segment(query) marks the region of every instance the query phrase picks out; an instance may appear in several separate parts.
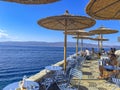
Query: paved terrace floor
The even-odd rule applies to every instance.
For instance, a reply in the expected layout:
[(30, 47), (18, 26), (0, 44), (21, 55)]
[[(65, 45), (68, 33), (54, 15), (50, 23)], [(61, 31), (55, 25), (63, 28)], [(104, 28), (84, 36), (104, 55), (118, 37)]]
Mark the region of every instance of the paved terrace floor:
[[(83, 77), (81, 81), (80, 86), (81, 86), (79, 90), (112, 90), (116, 85), (109, 82), (105, 80), (103, 80), (97, 79), (99, 75), (98, 61), (94, 60), (88, 60), (90, 61), (86, 61), (86, 62), (83, 66), (82, 70), (83, 74)], [(120, 88), (116, 88), (115, 90), (120, 90)]]
[[(80, 83), (80, 87), (79, 90), (113, 90), (114, 87), (115, 89), (116, 85), (112, 83), (111, 83), (106, 80), (102, 79), (98, 79), (99, 74), (98, 61), (96, 60), (88, 60), (90, 61), (86, 61), (85, 65), (84, 63), (82, 69), (83, 75), (82, 79)], [(70, 82), (74, 85), (77, 85), (78, 80), (75, 78)], [(51, 89), (48, 90), (58, 90), (60, 89), (55, 89), (54, 85), (53, 87), (52, 85)], [(116, 88), (115, 90), (120, 90), (120, 88)], [(45, 90), (43, 88), (39, 90)]]

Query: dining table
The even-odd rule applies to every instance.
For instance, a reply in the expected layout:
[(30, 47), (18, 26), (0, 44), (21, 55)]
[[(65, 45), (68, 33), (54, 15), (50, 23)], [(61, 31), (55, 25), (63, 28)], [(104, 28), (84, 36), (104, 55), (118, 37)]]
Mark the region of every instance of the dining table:
[(58, 75), (61, 73), (62, 73), (62, 69), (64, 69), (60, 66), (56, 66), (52, 65), (51, 66), (47, 66), (45, 67), (46, 73), (48, 73), (48, 71), (56, 72), (53, 74)]
[(100, 59), (103, 60), (108, 60), (110, 58), (107, 56), (101, 56)]
[(46, 70), (55, 71), (62, 70), (62, 67), (58, 66), (54, 66), (52, 65), (50, 66), (46, 66), (45, 68)]

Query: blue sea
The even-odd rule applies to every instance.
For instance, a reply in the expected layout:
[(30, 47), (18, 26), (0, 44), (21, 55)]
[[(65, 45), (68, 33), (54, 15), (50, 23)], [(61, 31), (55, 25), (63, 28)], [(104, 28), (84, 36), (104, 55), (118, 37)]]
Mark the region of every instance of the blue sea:
[[(63, 47), (48, 47), (32, 46), (12, 46), (4, 45), (0, 45), (0, 90), (1, 90), (7, 85), (14, 82), (21, 80), (25, 74), (28, 77), (37, 73), (43, 69), (44, 69), (45, 66), (57, 63), (59, 61), (63, 60)], [(68, 56), (75, 53), (75, 48), (71, 47), (68, 47), (67, 50), (67, 56)]]

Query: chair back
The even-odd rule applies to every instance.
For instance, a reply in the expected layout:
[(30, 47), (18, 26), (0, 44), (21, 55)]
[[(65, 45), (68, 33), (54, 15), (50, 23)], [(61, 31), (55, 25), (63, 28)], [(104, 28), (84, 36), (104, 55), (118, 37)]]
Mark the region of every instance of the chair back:
[[(79, 87), (80, 81), (82, 77), (82, 72), (75, 68), (71, 68), (70, 71), (69, 75), (69, 79), (67, 83), (60, 85), (58, 85), (59, 89), (61, 90), (79, 90)], [(71, 78), (72, 77), (70, 76), (75, 77), (79, 79), (78, 89), (77, 88), (73, 88), (69, 86)]]
[(70, 76), (77, 77), (75, 78), (82, 79), (82, 72), (79, 70), (75, 68), (72, 68), (70, 71)]
[(120, 79), (116, 78), (112, 78), (113, 83), (114, 83), (118, 86), (120, 87)]
[(115, 83), (120, 83), (120, 79), (116, 78), (112, 78), (112, 81)]

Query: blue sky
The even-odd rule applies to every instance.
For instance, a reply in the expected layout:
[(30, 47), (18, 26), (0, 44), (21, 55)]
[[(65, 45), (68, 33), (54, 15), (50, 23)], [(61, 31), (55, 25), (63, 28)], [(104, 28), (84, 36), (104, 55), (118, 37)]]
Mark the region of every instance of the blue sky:
[[(70, 14), (76, 15), (87, 16), (88, 16), (85, 11), (85, 8), (89, 1), (90, 0), (61, 0), (61, 1), (53, 3), (48, 4), (34, 5), (27, 5), (15, 3), (5, 2), (0, 1), (0, 41), (36, 41), (55, 42), (63, 42), (64, 38), (63, 32), (59, 31), (51, 30), (46, 29), (42, 27), (37, 24), (37, 21), (43, 18), (50, 16), (60, 15), (64, 14), (65, 10), (69, 10)], [(92, 30), (97, 28), (103, 25), (106, 27), (118, 30), (120, 30), (120, 21), (116, 20), (97, 20), (95, 25), (92, 27), (85, 30), (87, 31)], [(120, 36), (118, 32), (117, 34), (105, 35), (104, 36), (104, 37), (109, 39), (109, 41), (104, 44), (115, 44), (119, 45), (120, 43), (119, 41), (118, 43), (118, 36)], [(68, 41), (76, 42), (75, 41), (71, 36), (68, 36)], [(85, 42), (96, 43), (98, 43), (97, 42), (89, 40), (85, 40)]]

